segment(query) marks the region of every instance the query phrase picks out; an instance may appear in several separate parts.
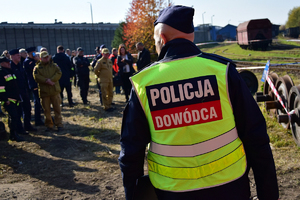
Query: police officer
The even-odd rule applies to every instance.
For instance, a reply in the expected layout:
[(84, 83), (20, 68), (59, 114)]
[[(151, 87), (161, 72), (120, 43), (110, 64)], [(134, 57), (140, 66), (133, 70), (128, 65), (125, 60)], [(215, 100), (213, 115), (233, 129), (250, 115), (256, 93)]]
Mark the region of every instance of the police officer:
[(33, 70), (35, 66), (37, 61), (39, 60), (37, 56), (36, 55), (36, 50), (35, 52), (36, 47), (30, 47), (26, 49), (28, 56), (25, 60), (24, 63), (24, 67), (28, 81), (29, 89), (31, 94), (33, 94), (34, 101), (35, 115), (35, 126), (39, 126), (44, 125), (43, 121), (41, 119), (41, 106), (40, 99), (38, 93), (38, 87), (33, 77)]
[(72, 78), (72, 74), (73, 74), (72, 70), (72, 66), (70, 60), (70, 59), (64, 52), (64, 47), (61, 45), (60, 44), (57, 48), (57, 53), (53, 56), (53, 60), (60, 68), (62, 72), (62, 76), (59, 82), (61, 90), (61, 93), (60, 93), (62, 101), (61, 106), (63, 106), (63, 91), (65, 87), (66, 89), (68, 101), (70, 107), (74, 107), (75, 103), (72, 100), (71, 82)]
[(78, 54), (77, 55), (73, 60), (74, 60), (75, 67), (78, 75), (78, 84), (80, 88), (80, 95), (84, 104), (88, 104), (87, 98), (88, 94), (89, 84), (90, 79), (89, 78), (89, 66), (90, 64), (87, 58), (84, 57), (84, 50), (80, 47), (78, 47), (77, 50)]
[(28, 135), (28, 134), (29, 133), (24, 130), (22, 125), (20, 113), (18, 112), (19, 108), (19, 104), (21, 100), (20, 98), (18, 85), (16, 76), (11, 68), (10, 64), (10, 60), (8, 59), (4, 56), (0, 56), (0, 66), (1, 64), (0, 73), (0, 99), (2, 102), (2, 104), (7, 112), (8, 112), (9, 118), (8, 124), (10, 129), (10, 138), (11, 140), (20, 141), (24, 141), (23, 137), (19, 136), (19, 134), (23, 134)]
[(11, 68), (15, 75), (16, 75), (19, 91), (22, 99), (21, 106), (19, 106), (21, 115), (23, 116), (24, 125), (24, 129), (27, 131), (37, 131), (37, 129), (32, 127), (31, 122), (30, 124), (31, 116), (31, 107), (30, 100), (28, 94), (27, 87), (28, 89), (28, 84), (25, 71), (20, 61), (21, 57), (19, 51), (19, 49), (14, 49), (9, 52), (11, 56)]
[(194, 44), (193, 8), (181, 6), (171, 6), (162, 10), (154, 24), (154, 36), (157, 52), (159, 56), (157, 62), (146, 68), (131, 78), (133, 86), (130, 99), (124, 111), (121, 135), (121, 150), (119, 160), (127, 200), (133, 197), (136, 180), (143, 175), (143, 167), (146, 145), (150, 143), (148, 154), (148, 166), (149, 178), (155, 189), (158, 199), (193, 199), (210, 200), (214, 199), (231, 200), (247, 200), (251, 197), (248, 175), (250, 167), (253, 171), (257, 188), (257, 194), (259, 199), (277, 200), (279, 195), (275, 167), (264, 118), (246, 85), (237, 72), (232, 61), (216, 55), (203, 53)]
[(102, 98), (105, 112), (106, 111), (113, 111), (113, 108), (111, 107), (113, 96), (113, 87), (112, 66), (113, 66), (112, 62), (109, 58), (110, 54), (109, 50), (107, 48), (103, 48), (102, 51), (103, 56), (102, 57), (97, 63), (95, 67), (95, 73), (98, 77), (99, 78), (98, 83), (99, 81), (102, 93)]

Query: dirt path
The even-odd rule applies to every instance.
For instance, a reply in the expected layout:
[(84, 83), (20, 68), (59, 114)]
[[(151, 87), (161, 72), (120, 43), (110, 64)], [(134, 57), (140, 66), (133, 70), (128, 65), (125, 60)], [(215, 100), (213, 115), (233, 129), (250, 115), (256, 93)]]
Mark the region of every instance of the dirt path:
[[(111, 113), (104, 112), (100, 106), (96, 87), (92, 84), (88, 100), (91, 102), (89, 106), (84, 106), (79, 97), (79, 90), (73, 88), (74, 99), (78, 104), (73, 108), (63, 107), (62, 111), (65, 128), (62, 132), (44, 132), (45, 127), (38, 127), (38, 132), (25, 136), (26, 141), (22, 142), (0, 142), (0, 199), (107, 199), (121, 200), (125, 199), (121, 176), (117, 160), (120, 151), (119, 138), (121, 123), (122, 111), (125, 105), (125, 98), (121, 95), (114, 96), (116, 110)], [(295, 164), (295, 166), (289, 169), (279, 168), (278, 171), (281, 199), (300, 199), (300, 172), (299, 165)], [(287, 161), (288, 163), (289, 157), (281, 157), (283, 152), (275, 149), (274, 154), (276, 162)], [(256, 193), (254, 181), (252, 177), (251, 184), (251, 188), (254, 197)], [(292, 159), (299, 159), (299, 154)], [(1, 119), (6, 123), (7, 118)], [(63, 102), (67, 105), (67, 100)]]

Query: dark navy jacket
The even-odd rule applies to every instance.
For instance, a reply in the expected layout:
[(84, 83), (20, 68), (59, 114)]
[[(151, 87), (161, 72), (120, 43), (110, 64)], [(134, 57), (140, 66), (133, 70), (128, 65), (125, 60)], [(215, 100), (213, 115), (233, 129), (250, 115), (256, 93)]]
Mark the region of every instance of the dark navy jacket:
[(27, 57), (24, 62), (23, 64), (24, 66), (25, 71), (27, 76), (29, 87), (29, 89), (33, 89), (38, 88), (37, 84), (34, 79), (33, 76), (33, 70), (36, 64), (36, 60), (35, 60), (31, 58)]
[(20, 101), (21, 99), (20, 97), (18, 85), (17, 78), (13, 78), (12, 80), (8, 81), (7, 82), (5, 76), (11, 76), (15, 75), (13, 70), (8, 68), (5, 68), (0, 66), (0, 87), (5, 87), (5, 92), (1, 92), (0, 95), (0, 101), (7, 102), (9, 97), (10, 98)]
[(16, 65), (12, 60), (11, 63), (11, 68), (14, 74), (16, 75), (19, 89), (21, 93), (23, 93), (27, 94), (27, 92), (28, 84), (26, 75), (25, 70), (21, 64), (21, 62), (20, 62)]
[(70, 83), (70, 79), (72, 76), (72, 67), (70, 59), (65, 53), (58, 53), (53, 56), (53, 62), (57, 64), (60, 68), (62, 72), (62, 76), (60, 80), (59, 79), (60, 84), (68, 84)]
[(74, 57), (73, 61), (75, 65), (76, 72), (78, 75), (79, 76), (88, 76), (89, 74), (89, 66), (90, 64), (88, 59), (82, 56), (77, 56), (75, 57)]
[(101, 57), (102, 59), (102, 54), (101, 53), (96, 56), (95, 57), (93, 60), (92, 65), (93, 69), (94, 68), (97, 62)]
[(150, 52), (145, 48), (141, 51), (143, 52), (139, 52), (138, 55), (138, 59), (136, 63), (138, 70), (140, 70), (144, 68), (145, 67), (150, 64), (151, 60)]
[[(203, 53), (190, 41), (183, 39), (175, 39), (165, 44), (159, 56), (158, 61), (170, 60), (187, 57), (195, 55), (226, 64), (231, 62), (228, 73), (228, 85), (230, 98), (233, 109), (237, 131), (239, 136), (243, 143), (245, 149), (248, 169), (245, 175), (238, 179), (230, 183), (217, 187), (189, 192), (169, 192), (158, 190), (155, 191), (162, 199), (183, 200), (181, 199), (210, 200), (218, 199), (227, 200), (249, 200), (250, 194), (250, 189), (248, 175), (249, 169), (252, 168), (256, 182), (258, 198), (261, 200), (277, 200), (279, 196), (275, 167), (267, 133), (265, 120), (256, 102), (255, 102), (246, 85), (236, 70), (235, 65), (228, 59), (212, 54)], [(119, 160), (127, 200), (131, 199), (133, 195), (136, 179), (140, 177), (144, 174), (144, 165), (145, 149), (151, 138), (148, 123), (144, 112), (140, 104), (134, 89), (132, 89), (130, 99), (124, 110), (121, 133), (121, 150)], [(186, 67), (188, 71), (188, 66), (181, 66)]]

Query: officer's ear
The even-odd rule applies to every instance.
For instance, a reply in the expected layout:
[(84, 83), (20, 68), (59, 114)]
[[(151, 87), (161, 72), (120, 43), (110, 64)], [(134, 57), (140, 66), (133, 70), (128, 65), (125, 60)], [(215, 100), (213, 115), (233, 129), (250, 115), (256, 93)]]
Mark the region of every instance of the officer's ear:
[(160, 33), (160, 36), (163, 42), (162, 46), (163, 45), (166, 44), (168, 42), (167, 39), (166, 35), (164, 33)]

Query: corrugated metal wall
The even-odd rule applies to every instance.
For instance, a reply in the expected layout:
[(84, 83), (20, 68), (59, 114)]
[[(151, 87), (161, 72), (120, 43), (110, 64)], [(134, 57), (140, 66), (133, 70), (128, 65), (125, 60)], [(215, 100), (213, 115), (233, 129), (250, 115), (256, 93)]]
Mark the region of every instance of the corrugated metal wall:
[(59, 45), (63, 45), (65, 49), (77, 49), (77, 47), (81, 47), (85, 50), (85, 54), (94, 54), (95, 47), (104, 44), (111, 50), (111, 44), (114, 37), (114, 30), (77, 29), (47, 28), (30, 28), (22, 27), (18, 28), (12, 27), (0, 27), (0, 52), (2, 53), (3, 50), (9, 50), (20, 47), (21, 48), (27, 48), (33, 46), (41, 46), (46, 47), (51, 54), (56, 54), (56, 47)]

